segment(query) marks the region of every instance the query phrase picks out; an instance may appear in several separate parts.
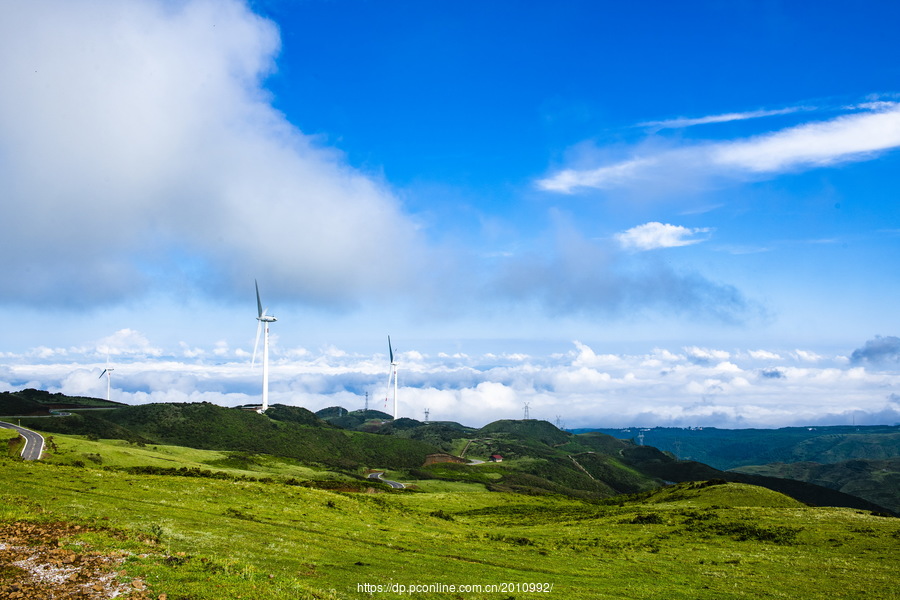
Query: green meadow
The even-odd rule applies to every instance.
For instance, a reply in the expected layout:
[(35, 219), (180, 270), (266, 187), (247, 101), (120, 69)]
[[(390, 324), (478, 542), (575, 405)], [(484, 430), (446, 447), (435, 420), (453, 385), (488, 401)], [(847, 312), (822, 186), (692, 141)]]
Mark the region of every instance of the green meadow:
[[(337, 491), (297, 485), (306, 479), (348, 481), (353, 475), (318, 471), (282, 459), (164, 446), (137, 446), (123, 442), (55, 435), (44, 462), (28, 463), (12, 458), (0, 459), (5, 484), (0, 495), (0, 521), (73, 522), (85, 531), (58, 541), (75, 550), (125, 553), (122, 578), (142, 577), (155, 599), (163, 593), (168, 600), (349, 598), (520, 599), (524, 598), (695, 599), (752, 598), (900, 598), (900, 520), (854, 509), (809, 507), (773, 491), (740, 483), (685, 483), (629, 496), (588, 500), (559, 496), (488, 492), (480, 482), (422, 481), (413, 489), (392, 492), (379, 485), (362, 492)], [(162, 474), (139, 474), (134, 467), (157, 466)], [(161, 470), (176, 467), (193, 469), (192, 477)], [(388, 471), (386, 477), (402, 480), (403, 471)]]
[(120, 468), (149, 466), (164, 469), (182, 468), (211, 470), (237, 476), (252, 477), (282, 476), (318, 480), (331, 480), (350, 479), (345, 474), (308, 467), (294, 459), (242, 452), (204, 450), (172, 445), (140, 445), (121, 440), (101, 440), (56, 434), (50, 438), (50, 451), (44, 457), (45, 462), (62, 465)]

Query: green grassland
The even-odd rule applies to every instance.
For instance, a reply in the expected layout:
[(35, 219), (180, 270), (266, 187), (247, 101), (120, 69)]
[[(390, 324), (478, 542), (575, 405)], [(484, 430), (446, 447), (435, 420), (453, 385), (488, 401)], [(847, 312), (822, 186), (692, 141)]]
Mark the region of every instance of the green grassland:
[(23, 443), (18, 434), (15, 430), (0, 428), (0, 449), (1, 447), (0, 454), (12, 457), (19, 456), (22, 450)]
[(786, 478), (813, 483), (860, 497), (876, 503), (900, 514), (900, 457), (894, 457), (882, 460), (863, 460), (859, 459), (828, 464), (813, 462), (779, 463), (756, 466), (746, 466), (735, 469), (736, 472)]
[(135, 444), (122, 440), (111, 440), (89, 439), (79, 436), (57, 434), (46, 438), (52, 451), (46, 453), (44, 460), (49, 463), (73, 466), (91, 466), (112, 468), (153, 467), (164, 469), (200, 469), (224, 473), (240, 477), (269, 477), (276, 476), (320, 480), (350, 480), (347, 474), (313, 468), (302, 464), (295, 459), (241, 452), (204, 450), (179, 446)]
[[(127, 405), (110, 410), (72, 411), (70, 416), (21, 419), (23, 425), (58, 434), (80, 434), (92, 439), (120, 439), (138, 447), (186, 446), (197, 449), (226, 453), (206, 464), (217, 469), (260, 470), (268, 462), (273, 475), (284, 469), (286, 464), (302, 465), (358, 477), (370, 468), (390, 468), (405, 471), (404, 478), (418, 481), (424, 490), (447, 489), (433, 481), (481, 484), (488, 490), (536, 494), (557, 494), (588, 499), (646, 491), (661, 486), (665, 482), (722, 479), (767, 487), (811, 504), (884, 511), (884, 507), (840, 491), (806, 483), (758, 475), (722, 472), (701, 463), (681, 461), (650, 446), (640, 446), (599, 433), (571, 434), (541, 420), (500, 420), (476, 430), (451, 423), (422, 423), (406, 418), (394, 422), (366, 421), (367, 431), (344, 430), (301, 407), (274, 405), (264, 414), (206, 403)], [(483, 459), (495, 454), (503, 455), (503, 463), (475, 468), (458, 464), (422, 466), (428, 455), (445, 452)], [(84, 458), (69, 457), (72, 463), (91, 461), (102, 466), (105, 458), (96, 451), (82, 451)], [(154, 468), (165, 468), (166, 457), (159, 457)]]
[[(850, 508), (812, 508), (768, 489), (719, 481), (685, 483), (623, 496), (584, 499), (548, 494), (528, 495), (489, 491), (484, 483), (422, 479), (418, 491), (354, 493), (291, 485), (299, 475), (288, 463), (246, 460), (235, 469), (219, 462), (235, 459), (228, 453), (159, 446), (142, 448), (132, 444), (55, 436), (46, 460), (39, 463), (0, 458), (5, 485), (0, 493), (0, 521), (66, 521), (80, 524), (84, 532), (59, 539), (60, 544), (78, 551), (120, 552), (127, 556), (122, 577), (140, 577), (151, 587), (153, 599), (164, 593), (169, 600), (349, 598), (507, 599), (548, 598), (648, 599), (809, 598), (900, 598), (900, 520)], [(268, 477), (263, 480), (135, 473), (126, 469), (155, 462), (206, 469)], [(442, 585), (444, 590), (412, 594), (361, 592), (362, 585)], [(498, 586), (513, 584), (502, 591), (446, 591), (449, 586)], [(458, 466), (486, 476), (506, 468), (501, 465)], [(521, 585), (546, 584), (551, 592), (530, 592)], [(399, 469), (387, 473), (390, 478), (411, 474)], [(335, 474), (308, 472), (324, 480)], [(99, 464), (83, 455), (100, 454)]]

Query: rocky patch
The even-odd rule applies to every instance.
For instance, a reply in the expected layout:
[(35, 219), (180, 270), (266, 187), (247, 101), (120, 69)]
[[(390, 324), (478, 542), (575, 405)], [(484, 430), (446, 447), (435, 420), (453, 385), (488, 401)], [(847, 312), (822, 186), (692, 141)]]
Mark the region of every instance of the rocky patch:
[(77, 552), (67, 548), (63, 539), (89, 530), (81, 526), (61, 523), (0, 523), (0, 600), (55, 600), (60, 599), (99, 600), (123, 596), (135, 600), (151, 600), (143, 580), (137, 579), (121, 579), (118, 570), (126, 555), (121, 553), (106, 554), (93, 551)]

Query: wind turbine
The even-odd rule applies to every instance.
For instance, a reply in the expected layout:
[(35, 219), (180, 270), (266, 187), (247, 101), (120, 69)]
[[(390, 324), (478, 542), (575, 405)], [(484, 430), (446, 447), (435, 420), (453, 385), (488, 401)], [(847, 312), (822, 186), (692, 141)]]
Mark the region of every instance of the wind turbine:
[(107, 366), (100, 375), (99, 378), (102, 378), (104, 374), (107, 376), (107, 401), (110, 401), (110, 394), (111, 382), (110, 384), (111, 371), (115, 369), (109, 366), (109, 354), (107, 357)]
[(388, 334), (388, 340), (390, 360), (390, 366), (385, 403), (386, 405), (391, 391), (391, 382), (393, 379), (393, 417), (395, 421), (398, 415), (397, 402), (397, 390), (398, 386), (397, 379), (397, 364), (394, 358), (393, 349), (391, 343), (390, 337)]
[(268, 309), (263, 310), (258, 287), (258, 282), (255, 280), (258, 309), (258, 325), (253, 357), (251, 366), (254, 366), (258, 348), (260, 335), (264, 322), (265, 324), (265, 331), (263, 357), (262, 405), (258, 412), (263, 414), (268, 408), (268, 378), (269, 374), (268, 369), (269, 333), (269, 323), (277, 320), (274, 316), (266, 314)]

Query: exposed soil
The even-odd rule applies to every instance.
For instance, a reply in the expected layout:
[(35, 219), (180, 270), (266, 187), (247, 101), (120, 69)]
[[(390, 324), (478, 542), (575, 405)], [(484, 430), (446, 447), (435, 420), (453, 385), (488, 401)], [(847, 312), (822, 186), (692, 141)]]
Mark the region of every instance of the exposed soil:
[[(74, 551), (66, 547), (73, 545), (61, 540), (90, 530), (84, 527), (62, 523), (35, 524), (31, 523), (0, 523), (0, 600), (16, 600), (103, 599), (126, 597), (131, 600), (149, 600), (157, 598), (150, 594), (141, 579), (120, 579), (118, 570), (126, 555), (119, 553), (106, 554), (93, 551)], [(165, 594), (161, 594), (158, 600), (165, 600)]]

